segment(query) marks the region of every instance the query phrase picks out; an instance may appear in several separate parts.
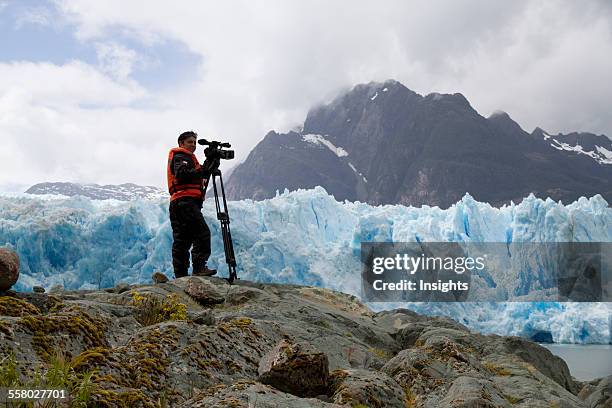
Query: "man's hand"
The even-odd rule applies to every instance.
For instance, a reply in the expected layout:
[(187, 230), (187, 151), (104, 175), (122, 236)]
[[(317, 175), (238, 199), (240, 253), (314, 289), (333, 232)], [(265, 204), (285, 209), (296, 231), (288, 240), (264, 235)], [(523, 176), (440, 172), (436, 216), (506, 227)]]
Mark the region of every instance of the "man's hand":
[(202, 172), (205, 178), (207, 178), (212, 174), (214, 174), (218, 172), (218, 168), (220, 165), (220, 160), (217, 158), (213, 160), (206, 159), (202, 166)]

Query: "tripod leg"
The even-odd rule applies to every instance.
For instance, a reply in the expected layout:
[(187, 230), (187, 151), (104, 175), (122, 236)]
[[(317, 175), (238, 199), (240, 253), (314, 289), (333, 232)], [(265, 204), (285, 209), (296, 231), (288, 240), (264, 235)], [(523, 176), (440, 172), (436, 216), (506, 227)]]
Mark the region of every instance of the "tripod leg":
[[(213, 187), (217, 217), (220, 222), (226, 260), (228, 266), (229, 272), (228, 282), (231, 284), (237, 278), (236, 269), (236, 262), (235, 257), (229, 224), (230, 222), (227, 204), (221, 172), (217, 169), (217, 174), (212, 175)], [(220, 183), (223, 202), (223, 212), (221, 209), (216, 182), (216, 175), (218, 175)]]

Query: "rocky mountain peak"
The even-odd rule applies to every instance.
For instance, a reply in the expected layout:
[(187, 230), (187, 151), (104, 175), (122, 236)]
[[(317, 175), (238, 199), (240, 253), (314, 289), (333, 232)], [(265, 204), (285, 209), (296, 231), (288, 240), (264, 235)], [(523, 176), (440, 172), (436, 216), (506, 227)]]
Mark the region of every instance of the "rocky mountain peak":
[[(301, 135), (314, 135), (308, 139), (279, 134), (273, 137), (278, 146), (273, 146), (268, 136), (254, 150), (251, 159), (239, 166), (229, 179), (227, 191), (232, 199), (273, 197), (276, 190), (310, 188), (321, 185), (339, 200), (357, 200), (375, 204), (436, 205), (446, 207), (458, 201), (467, 191), (478, 200), (498, 205), (520, 200), (531, 193), (556, 200), (572, 201), (582, 196), (591, 196), (598, 193), (612, 201), (612, 166), (601, 166), (612, 162), (612, 146), (582, 134), (572, 135), (557, 141), (547, 141), (543, 132), (540, 137), (531, 137), (507, 113), (499, 112), (485, 118), (473, 109), (466, 97), (460, 93), (447, 94), (431, 93), (424, 97), (394, 80), (357, 85), (329, 103), (315, 107), (308, 112)], [(346, 155), (334, 154), (335, 149), (342, 149)], [(578, 147), (574, 139), (585, 143)], [(313, 150), (315, 140), (319, 142)]]
[(508, 134), (522, 135), (522, 136), (527, 134), (525, 132), (518, 123), (511, 118), (509, 114), (501, 110), (497, 110), (492, 113), (487, 119), (490, 123), (498, 129)]

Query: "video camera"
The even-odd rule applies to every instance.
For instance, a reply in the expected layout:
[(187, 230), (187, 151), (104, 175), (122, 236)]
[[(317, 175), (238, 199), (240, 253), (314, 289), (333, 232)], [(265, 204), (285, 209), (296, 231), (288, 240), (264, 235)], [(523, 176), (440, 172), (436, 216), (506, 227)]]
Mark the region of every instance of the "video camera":
[(208, 141), (205, 139), (201, 139), (197, 141), (201, 145), (209, 146), (203, 151), (207, 159), (212, 160), (216, 159), (229, 160), (234, 159), (234, 150), (223, 150), (223, 148), (227, 148), (231, 147), (231, 144), (226, 142), (212, 141)]

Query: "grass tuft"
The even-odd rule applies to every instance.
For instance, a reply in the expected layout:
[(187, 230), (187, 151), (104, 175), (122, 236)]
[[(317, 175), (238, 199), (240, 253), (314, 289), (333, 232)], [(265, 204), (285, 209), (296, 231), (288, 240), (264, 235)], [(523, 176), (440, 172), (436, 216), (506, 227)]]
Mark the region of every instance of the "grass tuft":
[(177, 294), (168, 294), (165, 298), (161, 298), (152, 294), (142, 294), (135, 291), (130, 292), (132, 297), (131, 304), (136, 308), (135, 319), (145, 326), (148, 326), (170, 320), (187, 320), (187, 306), (183, 303), (179, 303)]

